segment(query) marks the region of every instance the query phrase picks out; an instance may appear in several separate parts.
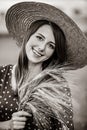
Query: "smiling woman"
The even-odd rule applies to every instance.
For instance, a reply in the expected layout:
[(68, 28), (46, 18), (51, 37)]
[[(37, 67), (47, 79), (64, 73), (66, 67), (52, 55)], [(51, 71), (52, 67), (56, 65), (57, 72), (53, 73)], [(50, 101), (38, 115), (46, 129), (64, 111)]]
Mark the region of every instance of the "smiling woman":
[(32, 62), (39, 64), (37, 63), (41, 64), (42, 67), (42, 62), (43, 62), (50, 58), (52, 55), (55, 49), (55, 40), (54, 35), (50, 26), (51, 25), (43, 25), (43, 26), (39, 28), (36, 32), (37, 33), (34, 33), (30, 38), (28, 43), (27, 41), (26, 49), (26, 53), (29, 60), (29, 65), (31, 61)]
[[(70, 88), (69, 83), (64, 75), (68, 70), (80, 68), (87, 64), (87, 55), (84, 53), (87, 52), (87, 40), (80, 29), (78, 27), (67, 15), (55, 7), (44, 3), (32, 2), (24, 2), (13, 5), (7, 12), (6, 15), (6, 25), (10, 35), (17, 41), (17, 45), (20, 46), (20, 51), (17, 63), (14, 65), (0, 66), (0, 87), (1, 85), (0, 92), (0, 125), (1, 129), (5, 129), (7, 124), (7, 129), (44, 130), (74, 130), (74, 126), (73, 109), (76, 102), (76, 98), (72, 98), (71, 86)], [(74, 99), (74, 102), (71, 101)]]

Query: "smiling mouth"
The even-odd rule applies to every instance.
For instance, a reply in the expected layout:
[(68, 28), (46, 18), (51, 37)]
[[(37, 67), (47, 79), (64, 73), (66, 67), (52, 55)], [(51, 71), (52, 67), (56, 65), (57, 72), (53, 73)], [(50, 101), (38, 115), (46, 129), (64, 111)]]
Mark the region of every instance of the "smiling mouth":
[(41, 53), (36, 50), (37, 49), (32, 48), (34, 54), (40, 57), (43, 56)]

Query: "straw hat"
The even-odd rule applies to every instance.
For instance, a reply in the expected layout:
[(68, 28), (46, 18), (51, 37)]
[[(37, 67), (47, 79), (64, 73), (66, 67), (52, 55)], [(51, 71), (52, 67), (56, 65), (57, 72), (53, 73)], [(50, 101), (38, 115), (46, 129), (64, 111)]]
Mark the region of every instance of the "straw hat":
[(68, 62), (77, 68), (79, 68), (85, 66), (87, 63), (87, 40), (85, 36), (79, 28), (73, 21), (73, 20), (60, 10), (59, 9), (55, 7), (44, 3), (34, 2), (22, 2), (14, 5), (7, 11), (6, 16), (6, 25), (9, 32), (12, 36), (13, 38), (14, 36), (19, 43), (19, 46), (21, 46), (23, 39), (24, 38), (25, 38), (27, 30), (32, 23), (37, 20), (48, 20), (53, 22), (57, 24), (63, 31), (66, 37), (68, 49), (67, 53), (68, 57)]

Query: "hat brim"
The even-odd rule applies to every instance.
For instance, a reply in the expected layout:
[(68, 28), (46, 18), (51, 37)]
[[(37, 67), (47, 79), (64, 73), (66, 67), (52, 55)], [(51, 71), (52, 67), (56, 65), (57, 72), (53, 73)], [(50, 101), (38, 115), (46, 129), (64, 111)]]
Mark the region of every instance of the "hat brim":
[(37, 20), (46, 20), (51, 21), (57, 24), (63, 31), (65, 35), (67, 43), (68, 49), (67, 48), (68, 62), (73, 66), (75, 66), (75, 68), (80, 68), (86, 65), (87, 65), (87, 40), (85, 36), (78, 26), (76, 25), (74, 21), (63, 12), (57, 8), (51, 5), (45, 4), (46, 3), (30, 2), (22, 2), (14, 5), (7, 11), (6, 16), (6, 25), (9, 32), (12, 36), (13, 37), (15, 37), (19, 44), (20, 45), (22, 44), (22, 40), (23, 40), (26, 34), (27, 30), (32, 23)]

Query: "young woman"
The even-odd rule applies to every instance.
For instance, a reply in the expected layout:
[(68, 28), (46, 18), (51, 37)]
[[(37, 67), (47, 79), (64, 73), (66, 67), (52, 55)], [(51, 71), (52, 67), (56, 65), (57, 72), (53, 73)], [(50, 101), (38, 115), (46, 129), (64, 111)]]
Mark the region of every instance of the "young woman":
[[(70, 18), (53, 6), (42, 3), (28, 2), (22, 2), (11, 7), (8, 11), (6, 15), (6, 23), (9, 33), (18, 41), (18, 45), (21, 46), (20, 52), (17, 65), (11, 66), (13, 65), (4, 66), (0, 68), (0, 84), (1, 88), (0, 95), (0, 116), (1, 114), (0, 121), (0, 125), (1, 129), (18, 129), (41, 130), (74, 130), (73, 117), (73, 109), (70, 89), (65, 77), (64, 76), (65, 71), (71, 69), (75, 69), (84, 66), (86, 63), (85, 59), (87, 58), (83, 52), (87, 51), (87, 47), (85, 47), (86, 43), (86, 39), (78, 27), (72, 22)], [(82, 61), (78, 59), (80, 55), (84, 57)], [(79, 51), (77, 45), (82, 48)], [(75, 33), (78, 37), (73, 35)], [(84, 44), (81, 43), (82, 39)], [(70, 32), (72, 29), (72, 33)], [(77, 34), (77, 30), (79, 33)], [(49, 10), (49, 12), (46, 11)], [(84, 51), (83, 50), (84, 47)]]

